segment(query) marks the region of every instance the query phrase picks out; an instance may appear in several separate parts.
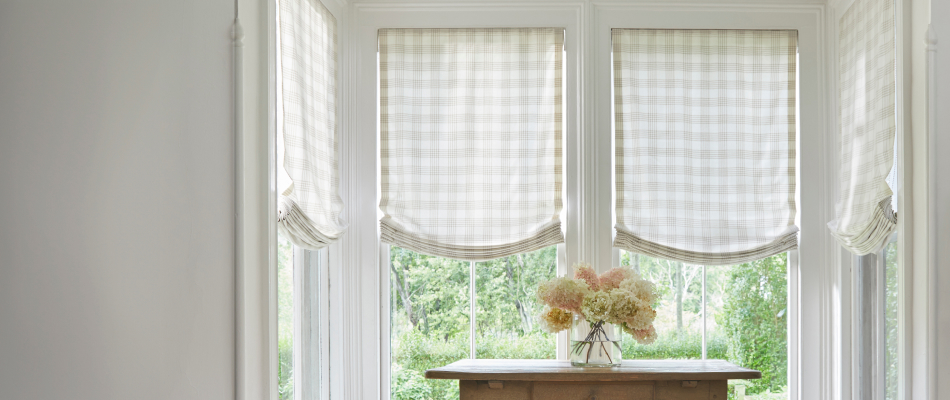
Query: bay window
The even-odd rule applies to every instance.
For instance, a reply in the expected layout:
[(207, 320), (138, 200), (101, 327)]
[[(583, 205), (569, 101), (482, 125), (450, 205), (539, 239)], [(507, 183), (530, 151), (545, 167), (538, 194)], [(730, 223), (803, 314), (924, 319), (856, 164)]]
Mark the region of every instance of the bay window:
[[(784, 391), (789, 399), (836, 398), (848, 393), (846, 379), (850, 379), (850, 322), (840, 290), (851, 290), (844, 260), (825, 223), (833, 219), (836, 177), (833, 101), (832, 30), (824, 5), (650, 5), (622, 2), (556, 2), (547, 3), (489, 4), (358, 2), (342, 6), (340, 73), (339, 141), (341, 218), (348, 232), (328, 248), (327, 314), (329, 397), (350, 399), (435, 397), (453, 394), (450, 387), (436, 387), (420, 377), (421, 370), (463, 358), (566, 358), (566, 337), (538, 334), (531, 318), (537, 307), (530, 295), (538, 281), (567, 273), (571, 264), (587, 260), (602, 272), (616, 265), (630, 265), (664, 287), (657, 321), (680, 350), (660, 354), (626, 339), (624, 356), (658, 358), (724, 358), (744, 362), (767, 359), (770, 377), (748, 391)], [(794, 82), (768, 81), (788, 93), (780, 119), (788, 132), (768, 131), (769, 145), (724, 137), (710, 141), (697, 154), (747, 155), (761, 145), (785, 158), (765, 168), (782, 178), (777, 192), (737, 189), (730, 194), (747, 199), (782, 199), (782, 208), (764, 210), (754, 201), (732, 208), (721, 204), (710, 209), (697, 202), (699, 212), (719, 213), (732, 222), (751, 215), (751, 228), (736, 226), (729, 234), (756, 245), (726, 250), (711, 245), (676, 254), (682, 248), (635, 229), (640, 223), (625, 224), (617, 235), (617, 203), (633, 199), (648, 212), (654, 205), (674, 205), (684, 193), (669, 193), (670, 197), (642, 198), (648, 190), (636, 189), (618, 196), (616, 151), (630, 143), (655, 155), (666, 151), (655, 138), (619, 140), (614, 73), (614, 32), (632, 29), (791, 32), (796, 40), (783, 54), (794, 63)], [(394, 97), (386, 94), (400, 64), (382, 55), (417, 38), (389, 39), (412, 30), (455, 30), (553, 30), (561, 33), (561, 69), (550, 77), (561, 82), (560, 99), (547, 95), (561, 136), (550, 162), (527, 166), (516, 163), (472, 164), (481, 158), (447, 151), (449, 143), (410, 137), (390, 141), (397, 129), (431, 135), (447, 126), (464, 134), (488, 126), (517, 122), (525, 113), (491, 121), (496, 110), (539, 103), (407, 103), (404, 95), (433, 90), (415, 81)], [(460, 179), (439, 175), (454, 168), (469, 169), (478, 167), (514, 177), (516, 169), (559, 167), (552, 180), (520, 182), (495, 194), (496, 176), (481, 174)], [(537, 137), (503, 144), (500, 151), (487, 147), (494, 138), (458, 136), (479, 154), (515, 161), (514, 155), (546, 155), (545, 149), (524, 147), (542, 142)], [(528, 215), (504, 234), (488, 233), (498, 222), (454, 231), (454, 220), (506, 214)], [(540, 205), (505, 208), (499, 196), (522, 190), (515, 187), (558, 187)], [(723, 163), (684, 166), (707, 174), (685, 183), (701, 187), (726, 176), (715, 171), (746, 167), (738, 160), (723, 158)], [(772, 317), (760, 332), (736, 327), (733, 315), (760, 298), (756, 311)], [(515, 82), (522, 78), (502, 71), (478, 71), (446, 79), (490, 84), (495, 78)], [(432, 185), (476, 187), (466, 195), (405, 194)], [(714, 102), (685, 113), (709, 118), (721, 111), (731, 112), (740, 106)], [(459, 105), (475, 107), (477, 118), (452, 120)], [(677, 213), (662, 217), (668, 229), (684, 228)], [(743, 347), (766, 335), (775, 339), (768, 347)], [(444, 75), (444, 71), (416, 69), (411, 76)], [(392, 166), (430, 174), (393, 174)], [(501, 87), (475, 86), (475, 91), (496, 92)], [(741, 116), (756, 126), (763, 115)], [(667, 173), (682, 166), (676, 159), (663, 170)], [(418, 234), (417, 228), (435, 226), (435, 233)], [(505, 237), (506, 243), (488, 243), (481, 239)], [(701, 257), (725, 253), (729, 256), (714, 260)], [(444, 241), (446, 231), (462, 236)], [(647, 189), (665, 182), (645, 182)], [(728, 80), (714, 88), (730, 88)], [(755, 97), (766, 92), (752, 88)]]
[[(775, 257), (765, 255), (748, 261), (751, 267), (764, 256), (778, 274), (770, 288), (785, 287), (787, 295), (768, 292), (772, 296), (782, 297), (765, 305), (777, 308), (775, 329), (786, 329), (789, 340), (777, 352), (787, 358), (773, 362), (787, 369), (788, 398), (818, 397), (817, 391), (831, 391), (831, 386), (800, 384), (818, 381), (813, 373), (821, 368), (797, 369), (799, 365), (820, 359), (811, 341), (818, 339), (800, 332), (812, 326), (825, 314), (800, 311), (820, 308), (817, 295), (835, 282), (824, 277), (823, 267), (832, 247), (824, 223), (830, 218), (819, 212), (817, 206), (828, 199), (821, 180), (811, 178), (824, 174), (820, 71), (817, 65), (818, 39), (813, 10), (762, 11), (756, 18), (735, 22), (726, 10), (676, 10), (674, 13), (638, 9), (635, 5), (595, 5), (590, 11), (590, 27), (580, 26), (581, 8), (561, 4), (541, 9), (533, 6), (502, 7), (506, 12), (495, 12), (495, 6), (459, 8), (450, 5), (431, 5), (420, 9), (397, 4), (374, 4), (354, 9), (361, 24), (355, 31), (355, 58), (362, 67), (356, 71), (357, 98), (352, 102), (367, 118), (353, 119), (355, 129), (344, 154), (360, 157), (346, 172), (351, 179), (344, 179), (345, 192), (357, 202), (356, 208), (375, 209), (376, 203), (365, 195), (379, 190), (372, 183), (383, 166), (379, 161), (366, 158), (366, 144), (377, 142), (387, 119), (372, 116), (386, 113), (377, 81), (377, 50), (382, 51), (379, 33), (388, 29), (441, 28), (452, 27), (524, 27), (525, 26), (564, 28), (564, 210), (561, 220), (565, 243), (560, 251), (549, 250), (558, 260), (554, 266), (554, 274), (562, 275), (577, 261), (588, 261), (604, 272), (622, 253), (613, 251), (614, 98), (611, 94), (611, 29), (637, 27), (692, 29), (700, 20), (713, 29), (785, 29), (797, 32), (796, 80), (800, 81), (803, 105), (797, 109), (798, 92), (793, 84), (792, 102), (785, 107), (792, 107), (784, 124), (802, 133), (784, 141), (797, 150), (787, 171), (798, 214), (786, 213), (785, 221), (814, 233), (794, 241), (800, 255), (784, 256), (789, 247), (774, 248)], [(472, 327), (481, 325), (479, 311), (472, 312), (480, 297), (476, 283), (472, 294), (472, 265), (462, 257), (427, 257), (420, 249), (386, 245), (391, 240), (384, 229), (376, 237), (365, 232), (342, 239), (354, 250), (374, 251), (381, 255), (374, 260), (361, 256), (359, 265), (350, 265), (343, 284), (360, 290), (344, 297), (370, 311), (375, 303), (383, 307), (379, 319), (379, 389), (363, 385), (356, 394), (373, 392), (383, 397), (407, 395), (396, 393), (404, 387), (420, 388), (419, 367), (411, 374), (400, 364), (406, 348), (398, 336), (425, 331), (425, 319), (417, 302), (456, 308), (459, 319), (448, 341), (442, 333), (441, 343), (457, 358), (482, 357), (480, 341), (472, 348)], [(739, 267), (706, 267), (707, 354), (729, 354), (722, 323), (713, 316), (727, 306), (721, 283)], [(440, 265), (447, 269), (441, 277), (451, 291), (423, 300), (419, 292), (403, 302), (424, 281), (401, 282), (409, 274), (400, 268), (404, 262)], [(691, 322), (688, 315), (698, 315), (701, 294), (694, 285), (703, 282), (700, 264), (691, 263), (693, 283), (685, 290), (683, 324), (686, 331)], [(372, 337), (365, 331), (348, 331), (341, 351), (348, 356), (373, 353), (357, 346)], [(524, 333), (522, 317), (512, 300), (506, 314), (495, 318)], [(352, 225), (373, 229), (382, 214), (353, 214)], [(555, 357), (566, 358), (566, 337), (554, 339)], [(498, 261), (497, 285), (506, 285), (507, 262)], [(695, 329), (698, 352), (689, 356), (702, 359), (702, 329)], [(403, 304), (411, 303), (418, 313), (410, 315)], [(364, 326), (372, 322), (364, 317), (352, 318)], [(475, 279), (480, 279), (480, 263), (474, 263)], [(430, 333), (435, 332), (433, 320), (428, 323)]]

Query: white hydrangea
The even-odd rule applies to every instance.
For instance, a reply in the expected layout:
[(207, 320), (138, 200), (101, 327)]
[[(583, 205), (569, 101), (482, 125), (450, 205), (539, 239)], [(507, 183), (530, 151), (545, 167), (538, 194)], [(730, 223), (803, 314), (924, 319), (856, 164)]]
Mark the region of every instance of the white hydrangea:
[(657, 294), (653, 283), (638, 277), (626, 279), (620, 283), (620, 288), (631, 293), (639, 299), (652, 306), (657, 301)]
[(611, 309), (611, 299), (609, 294), (605, 292), (599, 291), (590, 294), (584, 298), (583, 304), (581, 309), (582, 313), (588, 321), (593, 322), (603, 320), (607, 320)]

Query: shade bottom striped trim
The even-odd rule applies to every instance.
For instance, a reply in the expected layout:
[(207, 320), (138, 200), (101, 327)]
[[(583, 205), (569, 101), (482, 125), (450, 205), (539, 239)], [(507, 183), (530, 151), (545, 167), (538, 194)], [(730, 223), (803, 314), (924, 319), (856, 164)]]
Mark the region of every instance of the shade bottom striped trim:
[(688, 251), (659, 244), (642, 239), (629, 232), (618, 229), (616, 238), (614, 242), (614, 247), (651, 257), (681, 262), (689, 264), (712, 266), (741, 264), (757, 260), (792, 250), (797, 249), (798, 243), (797, 231), (786, 235), (765, 246), (744, 251), (723, 253), (709, 253)]
[(863, 228), (858, 230), (853, 234), (844, 233), (837, 230), (838, 220), (833, 221), (828, 224), (832, 234), (838, 242), (846, 249), (854, 254), (859, 256), (877, 252), (881, 250), (890, 236), (897, 229), (897, 216), (891, 205), (891, 197), (889, 196), (878, 203), (878, 208), (872, 213), (872, 217)]
[(341, 236), (342, 232), (335, 235), (326, 235), (317, 228), (313, 220), (307, 216), (295, 201), (288, 197), (281, 195), (278, 201), (278, 221), (277, 225), (279, 232), (290, 240), (296, 246), (310, 250), (319, 250), (331, 244)]
[(424, 254), (452, 259), (467, 261), (485, 261), (530, 252), (554, 245), (564, 243), (564, 238), (559, 221), (549, 224), (527, 239), (512, 243), (488, 246), (469, 246), (451, 245), (421, 238), (417, 236), (400, 230), (385, 221), (380, 221), (382, 243), (396, 246)]

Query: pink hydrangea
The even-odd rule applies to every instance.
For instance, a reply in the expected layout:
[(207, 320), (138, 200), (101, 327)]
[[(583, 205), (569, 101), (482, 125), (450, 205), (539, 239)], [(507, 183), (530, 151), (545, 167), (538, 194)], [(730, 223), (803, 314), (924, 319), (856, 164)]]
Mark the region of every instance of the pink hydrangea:
[(598, 291), (602, 289), (600, 280), (593, 268), (590, 264), (582, 263), (574, 265), (574, 279), (578, 279), (586, 282), (591, 291)]
[(546, 305), (575, 313), (580, 313), (584, 298), (589, 292), (587, 285), (582, 281), (571, 279), (567, 277), (558, 277), (541, 284), (538, 289), (538, 297)]
[(647, 329), (637, 330), (629, 330), (631, 334), (636, 341), (641, 344), (652, 344), (657, 338), (657, 334), (653, 325), (650, 325)]
[(615, 267), (605, 272), (599, 276), (599, 281), (601, 290), (610, 290), (619, 288), (621, 283), (625, 280), (638, 276), (633, 270), (628, 267)]

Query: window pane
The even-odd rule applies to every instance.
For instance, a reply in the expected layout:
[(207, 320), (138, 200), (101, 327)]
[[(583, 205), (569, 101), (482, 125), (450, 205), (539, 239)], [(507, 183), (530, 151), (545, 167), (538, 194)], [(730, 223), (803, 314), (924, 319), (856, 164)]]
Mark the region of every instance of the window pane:
[[(710, 349), (716, 348), (715, 340), (723, 340), (725, 347), (725, 359), (740, 366), (761, 371), (762, 379), (743, 381), (730, 381), (731, 386), (744, 385), (748, 399), (787, 399), (788, 350), (787, 345), (787, 252), (749, 263), (732, 266), (707, 267), (707, 281), (708, 305), (707, 336), (710, 341)], [(710, 358), (714, 357), (711, 349)]]
[(557, 270), (557, 246), (553, 246), (533, 252), (484, 262), (476, 263), (476, 358), (493, 359), (556, 359), (556, 335), (542, 332), (537, 325), (537, 318), (543, 307), (537, 299), (537, 288), (540, 283), (555, 278)]
[(702, 267), (667, 260), (663, 260), (621, 251), (621, 265), (629, 265), (645, 279), (654, 283), (659, 294), (656, 308), (657, 314), (654, 324), (658, 335), (656, 341), (649, 345), (641, 345), (626, 333), (622, 343), (624, 359), (702, 359), (702, 321), (701, 317), (702, 293)]
[(424, 371), (470, 357), (470, 263), (425, 255), (394, 246), (390, 248), (391, 370), (391, 396), (392, 400), (441, 399), (459, 399), (458, 383), (451, 380), (428, 380), (424, 378)]
[[(762, 371), (762, 380), (730, 380), (730, 399), (736, 398), (736, 385), (744, 386), (746, 400), (787, 399), (787, 367), (788, 363), (787, 334), (787, 253), (735, 266), (706, 266), (705, 326), (707, 359), (724, 359), (740, 366)], [(658, 337), (653, 345), (640, 345), (627, 335), (623, 341), (624, 359), (702, 359), (703, 331), (703, 267), (634, 254), (621, 250), (621, 265), (630, 265), (646, 279), (655, 283), (659, 296), (655, 325)]]
[(278, 233), (277, 295), (278, 307), (278, 388), (279, 400), (293, 400), (293, 332), (294, 328), (293, 313), (293, 246), (289, 240)]
[(899, 305), (897, 241), (888, 244), (884, 249), (885, 265), (885, 300), (884, 308), (885, 316), (884, 320), (885, 324), (885, 399), (890, 400), (897, 400), (898, 378), (898, 303)]

